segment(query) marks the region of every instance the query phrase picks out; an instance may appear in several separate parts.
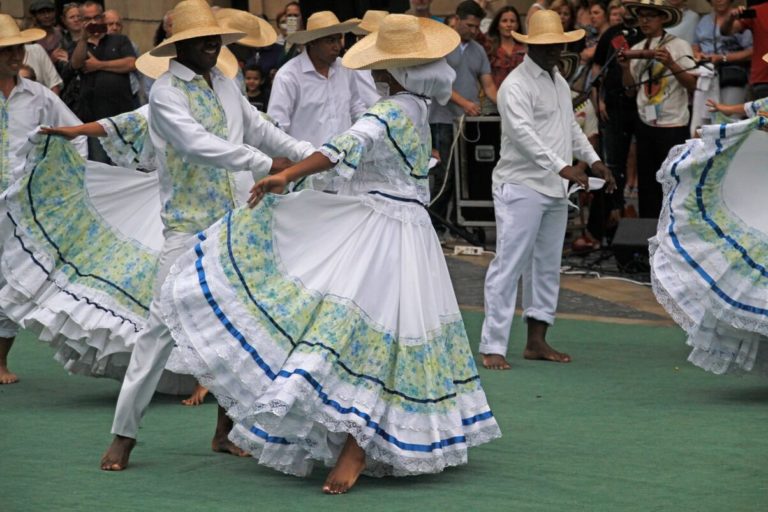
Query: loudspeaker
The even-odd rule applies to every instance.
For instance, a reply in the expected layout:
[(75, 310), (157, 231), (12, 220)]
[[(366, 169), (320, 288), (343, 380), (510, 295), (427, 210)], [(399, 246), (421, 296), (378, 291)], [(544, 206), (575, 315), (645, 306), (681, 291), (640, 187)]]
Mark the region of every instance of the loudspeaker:
[[(489, 227), (495, 225), (492, 191), (492, 173), (499, 158), (500, 148), (500, 118), (496, 116), (465, 117), (454, 156), (456, 177), (457, 223), (463, 226)], [(454, 128), (456, 135), (459, 128), (457, 124)]]
[(648, 239), (656, 235), (658, 219), (638, 218), (621, 218), (618, 225), (611, 247), (620, 270), (628, 272), (649, 272), (650, 268), (648, 245)]

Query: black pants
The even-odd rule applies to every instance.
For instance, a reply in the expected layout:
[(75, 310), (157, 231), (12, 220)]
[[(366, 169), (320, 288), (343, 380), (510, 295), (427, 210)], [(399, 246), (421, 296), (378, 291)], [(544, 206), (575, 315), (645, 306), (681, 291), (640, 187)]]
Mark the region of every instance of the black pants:
[(639, 218), (658, 218), (660, 214), (663, 198), (662, 186), (656, 181), (656, 174), (673, 146), (683, 143), (689, 136), (689, 130), (687, 126), (671, 127), (660, 127), (650, 126), (639, 120), (636, 129)]

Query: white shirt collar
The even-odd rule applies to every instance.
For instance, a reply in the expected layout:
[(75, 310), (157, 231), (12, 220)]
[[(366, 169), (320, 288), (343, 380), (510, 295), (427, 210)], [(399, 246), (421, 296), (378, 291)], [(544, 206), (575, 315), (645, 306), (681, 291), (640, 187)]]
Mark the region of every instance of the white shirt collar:
[(535, 77), (537, 77), (542, 74), (547, 75), (548, 78), (553, 79), (555, 74), (560, 74), (556, 66), (550, 71), (545, 70), (536, 63), (527, 55), (524, 56), (523, 64), (528, 72)]
[[(297, 58), (301, 60), (299, 61), (300, 67), (300, 71), (303, 73), (312, 73), (319, 74), (317, 71), (308, 54), (308, 50), (305, 49)], [(331, 65), (329, 69), (329, 77), (336, 72), (336, 70), (339, 64), (340, 58), (337, 58)]]

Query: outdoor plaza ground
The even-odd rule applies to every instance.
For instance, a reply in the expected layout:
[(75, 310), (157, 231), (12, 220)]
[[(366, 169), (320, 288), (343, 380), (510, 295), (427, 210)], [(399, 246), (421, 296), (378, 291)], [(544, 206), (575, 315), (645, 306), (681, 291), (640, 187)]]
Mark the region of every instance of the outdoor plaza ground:
[[(322, 511), (606, 511), (697, 510), (761, 511), (768, 505), (768, 379), (755, 375), (710, 375), (686, 362), (685, 336), (656, 302), (649, 287), (623, 281), (563, 276), (559, 319), (550, 332), (552, 345), (573, 355), (570, 365), (522, 360), (525, 327), (517, 320), (510, 345), (511, 372), (480, 370), (481, 379), (504, 436), (499, 440), (471, 450), (469, 464), (434, 475), (409, 478), (361, 479), (348, 496), (324, 496), (320, 490), (326, 471), (318, 466), (309, 480), (287, 476), (257, 465), (252, 460), (213, 453), (209, 448), (217, 408), (211, 396), (200, 408), (181, 407), (178, 397), (157, 395), (145, 419), (128, 469), (121, 473), (100, 472), (98, 461), (110, 440), (109, 428), (119, 387), (117, 381), (70, 376), (51, 357), (51, 349), (24, 333), (12, 351), (13, 368), (23, 377), (19, 384), (0, 387), (0, 511), (151, 510), (215, 511), (219, 510)], [(477, 349), (483, 315), (482, 286), (489, 257), (447, 257), (473, 349)]]

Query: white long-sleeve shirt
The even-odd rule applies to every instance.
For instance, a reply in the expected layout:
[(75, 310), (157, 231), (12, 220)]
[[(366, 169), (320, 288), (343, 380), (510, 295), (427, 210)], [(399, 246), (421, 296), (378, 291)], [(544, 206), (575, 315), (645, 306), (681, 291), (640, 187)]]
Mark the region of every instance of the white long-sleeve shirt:
[[(236, 196), (237, 179), (255, 179), (265, 176), (272, 166), (272, 156), (282, 156), (298, 161), (312, 154), (316, 150), (311, 144), (297, 141), (264, 119), (259, 111), (247, 101), (234, 81), (227, 78), (215, 68), (211, 72), (214, 99), (210, 98), (210, 89), (201, 76), (173, 59), (168, 71), (154, 83), (150, 97), (149, 124), (151, 141), (155, 148), (161, 187), (160, 191), (163, 220), (167, 228), (184, 232), (194, 232), (207, 227), (239, 202)], [(217, 136), (203, 126), (202, 121), (216, 123), (223, 114), (226, 127), (226, 136)]]
[(300, 140), (308, 141), (318, 147), (332, 137), (347, 130), (367, 108), (359, 95), (354, 71), (342, 66), (340, 57), (330, 67), (327, 78), (317, 72), (306, 51), (282, 65), (275, 77), (267, 112), (287, 133)]
[(567, 182), (558, 175), (561, 170), (572, 163), (574, 156), (590, 165), (600, 159), (575, 120), (570, 90), (567, 83), (556, 69), (551, 74), (537, 65), (530, 57), (526, 56), (521, 64), (511, 72), (499, 89), (497, 98), (502, 127), (500, 158), (493, 172), (493, 184), (513, 183), (525, 185), (542, 194), (552, 197), (565, 197)]
[[(6, 100), (0, 92), (0, 110), (6, 109), (8, 116), (8, 157), (9, 169), (0, 169), (0, 181), (6, 185), (20, 177), (23, 171), (28, 150), (31, 146), (26, 144), (28, 137), (42, 125), (53, 126), (76, 126), (82, 124), (79, 118), (65, 105), (61, 99), (42, 84), (17, 77), (17, 83)], [(87, 158), (87, 142), (85, 136), (75, 138), (72, 142), (83, 158)]]

